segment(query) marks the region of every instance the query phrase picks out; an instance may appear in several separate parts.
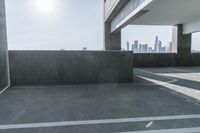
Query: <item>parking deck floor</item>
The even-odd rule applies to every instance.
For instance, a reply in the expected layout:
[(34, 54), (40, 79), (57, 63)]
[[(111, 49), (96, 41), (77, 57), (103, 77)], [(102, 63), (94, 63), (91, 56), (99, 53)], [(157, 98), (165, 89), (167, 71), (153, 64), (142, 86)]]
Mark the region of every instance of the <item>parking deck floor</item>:
[(0, 95), (0, 133), (110, 133), (115, 132), (150, 133), (189, 133), (191, 132), (200, 133), (200, 67), (179, 67), (175, 68), (140, 68), (134, 69), (134, 83), (130, 84), (105, 84), (83, 85), (55, 86), (15, 86), (8, 88), (5, 92)]

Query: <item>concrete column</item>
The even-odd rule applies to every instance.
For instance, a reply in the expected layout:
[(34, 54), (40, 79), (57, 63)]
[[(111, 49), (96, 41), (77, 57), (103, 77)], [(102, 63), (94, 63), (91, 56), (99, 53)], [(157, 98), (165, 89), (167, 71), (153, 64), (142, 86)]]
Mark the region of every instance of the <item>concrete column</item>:
[(5, 0), (0, 0), (0, 91), (4, 89), (5, 87), (9, 85), (9, 73), (8, 68), (9, 70), (8, 65), (8, 54), (7, 43), (6, 26), (5, 8)]
[(177, 35), (177, 53), (178, 51), (177, 56), (177, 65), (182, 66), (189, 66), (191, 63), (191, 45), (192, 35), (190, 34), (183, 34), (183, 26), (184, 25), (180, 24), (178, 25), (177, 26), (178, 30), (176, 31), (178, 32)]
[(110, 33), (110, 23), (105, 23), (105, 31), (104, 29), (105, 33), (104, 35), (105, 37), (105, 50), (121, 50), (121, 31), (119, 31), (116, 33)]

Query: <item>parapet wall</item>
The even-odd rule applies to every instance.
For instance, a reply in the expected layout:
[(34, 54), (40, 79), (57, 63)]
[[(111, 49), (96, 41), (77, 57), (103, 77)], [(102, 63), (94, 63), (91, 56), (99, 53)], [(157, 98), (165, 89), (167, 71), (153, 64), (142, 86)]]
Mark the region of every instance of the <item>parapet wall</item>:
[(63, 85), (70, 84), (99, 83), (119, 83), (132, 82), (133, 78), (133, 72), (132, 68), (133, 64), (132, 53), (130, 52), (104, 51), (9, 51), (10, 65), (10, 69), (11, 85)]
[(181, 55), (169, 53), (163, 54), (164, 53), (160, 54), (158, 53), (154, 54), (150, 53), (151, 54), (143, 54), (139, 53), (141, 54), (133, 54), (133, 58), (134, 62), (133, 61), (134, 67), (166, 67), (183, 66), (200, 66), (200, 54), (196, 53), (188, 55), (187, 56), (186, 54), (187, 58)]

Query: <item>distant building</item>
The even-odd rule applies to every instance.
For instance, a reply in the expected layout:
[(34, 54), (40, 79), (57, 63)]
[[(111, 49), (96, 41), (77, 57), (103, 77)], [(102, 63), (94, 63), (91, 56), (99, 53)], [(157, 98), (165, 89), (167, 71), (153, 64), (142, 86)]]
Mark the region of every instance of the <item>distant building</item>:
[(148, 44), (139, 44), (139, 53), (147, 53), (148, 49)]
[(164, 53), (168, 52), (170, 53), (174, 51), (175, 51), (174, 48), (174, 46), (172, 42), (170, 42), (166, 45), (163, 45), (162, 41), (160, 41), (158, 35), (157, 37), (156, 35), (155, 40), (154, 48), (149, 46), (148, 44), (139, 44), (139, 41), (137, 40), (136, 39), (132, 45), (131, 46), (131, 50), (130, 48), (130, 44), (131, 43), (127, 42), (127, 48), (128, 52), (130, 50), (134, 53)]
[(157, 52), (161, 52), (162, 50), (162, 42), (160, 41), (158, 41), (157, 48)]
[(127, 43), (127, 51), (131, 50), (130, 49), (130, 45), (128, 41)]
[(157, 35), (155, 38), (154, 51), (154, 52), (158, 52), (159, 39)]
[(173, 42), (169, 42), (167, 45), (167, 51), (168, 53), (172, 53), (173, 51)]
[(162, 53), (166, 53), (166, 46), (163, 47), (162, 46), (159, 52)]
[(83, 50), (86, 51), (87, 49), (87, 47), (83, 47)]
[(139, 51), (139, 43), (137, 39), (136, 41), (135, 39), (134, 44), (132, 44), (132, 49), (133, 53), (138, 53)]
[(148, 51), (146, 52), (150, 53), (153, 53), (153, 48), (152, 47), (148, 47)]

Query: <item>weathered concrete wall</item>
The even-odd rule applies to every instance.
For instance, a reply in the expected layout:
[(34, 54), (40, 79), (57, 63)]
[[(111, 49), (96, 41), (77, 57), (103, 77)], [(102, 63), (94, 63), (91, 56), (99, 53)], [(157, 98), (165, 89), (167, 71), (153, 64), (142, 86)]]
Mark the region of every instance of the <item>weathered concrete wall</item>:
[(135, 67), (159, 67), (174, 66), (176, 65), (176, 54), (154, 54), (150, 53), (152, 54), (133, 54), (134, 66)]
[(190, 60), (190, 64), (187, 66), (200, 66), (200, 53), (194, 53), (189, 56), (192, 57), (188, 60)]
[(192, 35), (190, 34), (183, 34), (183, 26), (184, 25), (180, 24), (178, 26), (178, 31), (177, 35), (178, 33), (177, 50), (178, 50), (177, 53), (178, 53), (177, 56), (177, 65), (182, 66), (187, 66), (191, 64), (191, 62), (192, 64), (191, 59), (192, 58), (191, 51)]
[(132, 60), (132, 53), (128, 52), (104, 51), (9, 51), (10, 65), (11, 85), (57, 85), (72, 84), (95, 83), (117, 83), (132, 82), (132, 65), (133, 67)]
[(182, 64), (183, 60), (182, 62), (183, 59), (180, 60), (180, 55), (176, 54), (169, 53), (165, 54), (161, 53), (163, 54), (133, 54), (133, 60), (134, 67), (164, 67), (181, 66), (200, 66), (200, 54), (197, 53), (188, 55), (187, 59), (186, 57), (185, 60), (185, 64)]
[(6, 27), (5, 10), (5, 2), (4, 0), (0, 0), (0, 91), (7, 86), (9, 81), (8, 80), (8, 73), (7, 54), (8, 56), (7, 51), (7, 44)]

